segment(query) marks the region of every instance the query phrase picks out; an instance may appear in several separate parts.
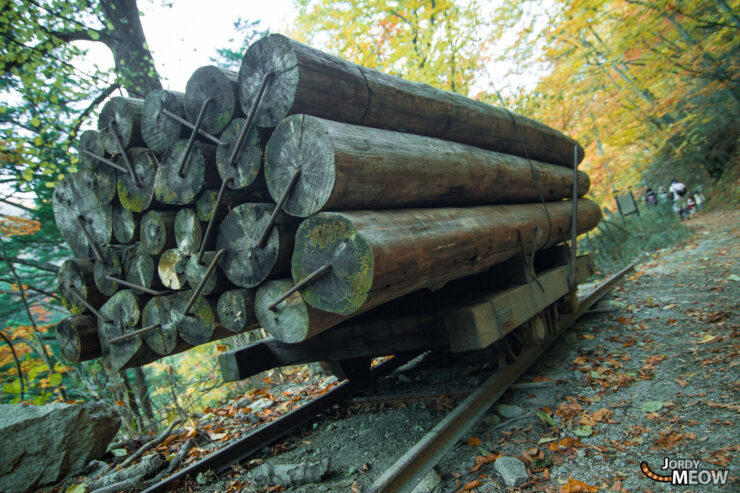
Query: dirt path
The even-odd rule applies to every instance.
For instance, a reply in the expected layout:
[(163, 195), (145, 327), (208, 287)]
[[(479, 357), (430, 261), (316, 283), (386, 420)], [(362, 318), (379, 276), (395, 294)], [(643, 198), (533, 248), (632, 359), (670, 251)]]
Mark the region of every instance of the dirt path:
[[(536, 387), (509, 391), (500, 402), (511, 406), (492, 409), (440, 463), (427, 491), (546, 491), (568, 493), (591, 491), (695, 492), (739, 491), (740, 451), (738, 425), (740, 378), (740, 316), (738, 304), (740, 289), (740, 212), (702, 214), (689, 222), (694, 234), (679, 247), (654, 253), (610, 296), (595, 307), (602, 312), (580, 320), (519, 382), (539, 382)], [(328, 458), (332, 462), (324, 483), (288, 488), (292, 491), (362, 491), (453, 407), (455, 390), (477, 387), (487, 375), (486, 365), (467, 358), (454, 360), (441, 369), (427, 359), (376, 384), (376, 393), (446, 392), (450, 395), (428, 401), (358, 403), (342, 406), (283, 443), (252, 460), (252, 464), (290, 464), (315, 462)], [(651, 480), (640, 471), (640, 462), (645, 461), (656, 474), (670, 475), (672, 471), (661, 469), (666, 459), (699, 461), (696, 468), (728, 472), (727, 485), (676, 486)], [(282, 491), (253, 481), (248, 470), (242, 469), (229, 480), (209, 485), (209, 491)], [(527, 466), (522, 485), (507, 488), (494, 460), (500, 456), (515, 457)], [(699, 480), (710, 473), (698, 473)]]

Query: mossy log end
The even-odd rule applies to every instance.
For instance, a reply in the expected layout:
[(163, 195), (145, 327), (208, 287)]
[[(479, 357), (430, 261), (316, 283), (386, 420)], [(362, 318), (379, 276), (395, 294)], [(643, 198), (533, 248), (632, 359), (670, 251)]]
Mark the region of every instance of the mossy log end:
[(157, 272), (157, 268), (159, 261), (159, 255), (153, 256), (146, 252), (140, 241), (125, 251), (123, 265), (125, 276), (125, 280), (129, 282), (146, 288), (157, 289), (163, 287)]
[[(213, 251), (206, 251), (203, 256), (202, 261), (198, 263), (198, 254), (192, 255), (188, 261), (186, 269), (186, 275), (188, 283), (192, 289), (196, 289), (200, 284), (204, 277), (217, 252)], [(212, 294), (217, 294), (235, 287), (224, 275), (220, 268), (217, 265), (204, 284), (200, 293), (203, 297)]]
[(187, 139), (191, 133), (189, 129), (166, 114), (164, 109), (184, 119), (185, 119), (184, 104), (184, 93), (161, 89), (157, 89), (150, 92), (144, 100), (142, 112), (141, 131), (144, 140), (147, 146), (154, 151), (161, 152), (167, 150), (180, 139)]
[(86, 259), (67, 259), (62, 264), (57, 274), (58, 292), (63, 305), (71, 314), (80, 314), (89, 311), (70, 290), (73, 290), (97, 310), (105, 302), (107, 298), (96, 286), (94, 276), (94, 263)]
[(274, 74), (268, 83), (256, 116), (257, 126), (274, 127), (286, 116), (303, 113), (335, 121), (429, 136), (523, 157), (528, 154), (532, 159), (572, 167), (576, 148), (578, 163), (584, 158), (583, 149), (576, 141), (541, 123), (503, 109), (453, 93), (434, 88), (426, 84), (409, 81), (339, 59), (278, 34), (272, 34), (252, 44), (244, 55), (239, 73), (240, 101), (245, 112), (251, 107), (263, 78), (268, 73)]
[(154, 205), (156, 205), (154, 199), (154, 188), (156, 172), (161, 158), (150, 150), (138, 147), (127, 150), (129, 159), (139, 182), (137, 186), (130, 173), (118, 172), (117, 188), (119, 201), (123, 207), (133, 212), (142, 213)]
[(153, 353), (144, 343), (140, 335), (115, 343), (108, 342), (113, 339), (140, 328), (141, 310), (143, 306), (143, 298), (131, 290), (122, 290), (117, 292), (101, 307), (100, 312), (104, 319), (98, 321), (98, 332), (101, 344), (103, 356), (103, 366), (107, 371), (116, 372), (128, 367), (140, 366), (151, 360)]
[(168, 288), (174, 290), (179, 290), (184, 289), (187, 281), (187, 267), (189, 260), (189, 256), (181, 250), (176, 249), (169, 249), (163, 252), (159, 259), (158, 266), (158, 270), (159, 278), (163, 285)]
[(200, 191), (206, 188), (218, 188), (220, 184), (220, 179), (216, 170), (215, 156), (216, 146), (196, 142), (193, 147), (182, 171), (182, 176), (178, 171), (187, 146), (187, 141), (179, 140), (169, 151), (155, 173), (154, 193), (156, 200), (164, 204), (186, 205), (194, 202)]
[(78, 157), (81, 169), (88, 168), (93, 169), (100, 165), (100, 162), (82, 151), (87, 151), (97, 156), (108, 158), (110, 155), (106, 153), (99, 139), (99, 133), (95, 130), (86, 130), (80, 134), (78, 141)]
[(279, 212), (278, 218), (263, 247), (259, 247), (258, 243), (268, 223), (276, 204), (258, 203), (237, 205), (222, 221), (219, 230), (217, 245), (217, 250), (226, 249), (227, 253), (218, 261), (227, 278), (237, 286), (248, 288), (255, 287), (267, 279), (281, 275), (288, 271), (295, 232), (298, 225), (296, 220)]
[[(559, 200), (572, 194), (573, 172), (565, 167), (542, 163), (466, 145), (422, 136), (334, 122), (306, 115), (293, 115), (283, 120), (276, 128), (267, 146), (265, 172), (270, 195), (277, 202), (288, 186), (296, 170), (302, 170), (283, 207), (284, 212), (299, 217), (307, 217), (322, 210), (331, 211), (463, 206), (509, 203), (528, 203), (540, 201), (540, 194), (548, 201)], [(589, 181), (587, 173), (579, 172), (579, 195), (588, 193)]]
[(141, 119), (144, 100), (117, 96), (109, 99), (102, 108), (98, 120), (99, 139), (106, 152), (112, 155), (119, 155), (121, 151), (113, 134), (114, 127), (120, 139), (124, 149), (143, 145), (144, 141), (141, 134)]
[(186, 85), (186, 90), (184, 102), (185, 111), (188, 121), (195, 123), (200, 112), (204, 101), (212, 97), (213, 101), (206, 110), (201, 127), (205, 131), (215, 135), (223, 131), (233, 118), (242, 115), (238, 100), (237, 78), (238, 73), (213, 66), (205, 66), (197, 69), (191, 76)]
[(290, 279), (280, 279), (266, 282), (257, 288), (255, 300), (255, 314), (262, 327), (271, 335), (283, 343), (297, 343), (305, 340), (339, 323), (348, 317), (312, 308), (304, 301), (300, 292), (295, 292), (289, 297), (278, 305), (275, 310), (271, 310), (267, 307), (295, 285)]
[[(297, 232), (292, 260), (292, 274), (295, 281), (300, 281), (323, 265), (330, 264), (334, 268), (303, 289), (302, 294), (307, 303), (316, 308), (345, 315), (361, 312), (416, 290), (439, 286), (449, 281), (480, 272), (521, 252), (532, 252), (536, 236), (538, 250), (570, 238), (572, 201), (548, 202), (549, 221), (542, 204), (501, 205), (464, 208), (414, 209), (387, 211), (363, 211), (340, 213), (320, 213), (304, 221)], [(602, 217), (598, 205), (586, 199), (578, 201), (578, 233), (593, 229)]]
[(218, 317), (222, 324), (230, 331), (236, 333), (248, 330), (252, 330), (260, 327), (254, 311), (255, 297), (255, 289), (234, 289), (222, 293), (219, 297), (217, 305), (217, 311)]
[(228, 125), (220, 137), (224, 144), (218, 146), (216, 157), (219, 175), (225, 181), (230, 178), (229, 188), (236, 190), (249, 186), (257, 177), (262, 166), (263, 149), (267, 140), (264, 132), (253, 126), (238, 152), (234, 163), (230, 165), (230, 159), (239, 136), (246, 122), (244, 118), (236, 118)]
[(141, 223), (141, 232), (140, 234), (141, 244), (145, 252), (151, 255), (157, 255), (166, 249), (172, 248), (176, 246), (175, 230), (175, 218), (178, 212), (174, 210), (156, 211), (158, 210), (150, 210), (143, 215)]
[(128, 244), (140, 239), (140, 232), (141, 214), (132, 212), (131, 210), (125, 208), (120, 205), (115, 205), (112, 212), (113, 218), (113, 236), (116, 241), (121, 244)]
[[(148, 347), (157, 354), (163, 356), (171, 354), (177, 350), (179, 342), (177, 330), (175, 326), (172, 322), (172, 308), (176, 295), (162, 296), (151, 298), (144, 307), (142, 313), (142, 327), (148, 327), (159, 323), (159, 327), (151, 331), (145, 333), (141, 336)], [(185, 350), (182, 346), (179, 350)]]
[(203, 344), (212, 340), (216, 323), (216, 317), (215, 312), (209, 300), (202, 296), (198, 296), (189, 314), (185, 314), (185, 308), (193, 292), (189, 290), (178, 293), (173, 302), (171, 312), (172, 312), (171, 319), (181, 339), (191, 346), (197, 346)]
[(103, 246), (102, 251), (103, 256), (102, 260), (96, 260), (94, 266), (94, 280), (97, 287), (105, 296), (112, 296), (118, 289), (120, 285), (106, 278), (108, 275), (120, 279), (125, 278), (123, 260), (127, 250), (133, 246), (117, 247)]
[(71, 364), (77, 363), (94, 359), (102, 356), (102, 351), (97, 331), (97, 323), (95, 317), (91, 315), (76, 315), (65, 318), (56, 325), (56, 339), (61, 353), (64, 360)]
[[(193, 208), (183, 208), (178, 211), (175, 220), (174, 231), (177, 247), (183, 253), (187, 255), (191, 255), (198, 252), (202, 241), (202, 237), (204, 228), (198, 218), (196, 212)], [(215, 246), (215, 240), (212, 245)]]

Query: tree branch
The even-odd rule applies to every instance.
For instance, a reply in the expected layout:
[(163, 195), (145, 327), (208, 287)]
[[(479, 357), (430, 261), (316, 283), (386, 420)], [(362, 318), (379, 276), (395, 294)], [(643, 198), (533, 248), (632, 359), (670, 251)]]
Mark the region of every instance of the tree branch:
[(0, 255), (0, 260), (4, 261), (7, 263), (13, 263), (23, 265), (36, 268), (40, 270), (51, 272), (57, 274), (60, 269), (52, 264), (42, 264), (32, 261), (17, 258), (9, 257), (6, 255)]
[(12, 343), (6, 335), (0, 330), (0, 336), (9, 346), (16, 364), (20, 382), (20, 390), (21, 396), (20, 401), (25, 400), (25, 387), (23, 378), (23, 374), (19, 359)]

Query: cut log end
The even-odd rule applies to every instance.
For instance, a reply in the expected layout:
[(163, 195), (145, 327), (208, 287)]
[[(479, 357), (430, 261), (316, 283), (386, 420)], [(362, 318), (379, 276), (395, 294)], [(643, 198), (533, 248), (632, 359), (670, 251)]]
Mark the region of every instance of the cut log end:
[(217, 245), (217, 250), (226, 249), (227, 253), (220, 261), (220, 265), (228, 279), (237, 286), (250, 288), (255, 287), (265, 280), (273, 271), (278, 260), (280, 247), (280, 236), (277, 227), (274, 227), (263, 248), (258, 247), (257, 243), (268, 223), (271, 214), (274, 209), (274, 204), (243, 204), (232, 210), (222, 221), (219, 231)]
[(123, 244), (128, 244), (134, 242), (139, 238), (140, 234), (139, 228), (141, 220), (140, 214), (131, 211), (119, 205), (113, 207), (113, 236), (118, 243)]
[(191, 255), (197, 253), (201, 245), (203, 231), (201, 223), (194, 209), (190, 208), (185, 208), (178, 211), (175, 219), (174, 230), (177, 246), (184, 254)]
[(270, 140), (266, 150), (265, 174), (270, 195), (277, 202), (288, 187), (296, 170), (300, 169), (301, 173), (283, 205), (283, 210), (292, 215), (300, 217), (307, 217), (321, 210), (329, 198), (334, 187), (336, 175), (334, 164), (335, 160), (334, 147), (321, 120), (305, 115), (294, 115), (282, 121), (277, 127)]
[(184, 118), (183, 93), (176, 92), (160, 89), (150, 92), (144, 100), (142, 113), (141, 130), (144, 141), (149, 148), (159, 152), (164, 151), (172, 146), (181, 138), (185, 138), (184, 126), (166, 114), (165, 110)]
[(78, 157), (81, 169), (93, 169), (100, 165), (99, 161), (83, 152), (82, 151), (87, 151), (97, 156), (106, 157), (104, 148), (100, 142), (98, 132), (94, 130), (86, 130), (80, 135), (78, 143)]
[(172, 321), (177, 330), (179, 337), (187, 343), (193, 346), (204, 344), (212, 339), (215, 326), (215, 314), (213, 308), (208, 300), (202, 296), (198, 296), (191, 309), (189, 314), (185, 314), (185, 308), (194, 291), (183, 291), (177, 295), (173, 303), (172, 312)]
[(77, 363), (94, 359), (102, 356), (102, 351), (97, 332), (97, 323), (95, 317), (90, 315), (77, 315), (63, 319), (56, 327), (56, 339), (63, 358), (67, 363)]
[(204, 185), (207, 157), (204, 153), (207, 148), (199, 144), (193, 147), (183, 170), (183, 177), (178, 173), (179, 167), (187, 146), (187, 141), (179, 140), (170, 150), (156, 173), (154, 188), (155, 199), (164, 204), (185, 205), (193, 202)]
[(247, 120), (239, 118), (233, 120), (223, 132), (219, 139), (226, 144), (218, 146), (216, 157), (219, 175), (225, 181), (230, 178), (229, 188), (236, 190), (248, 187), (256, 179), (261, 167), (262, 156), (260, 135), (257, 128), (253, 126), (243, 143), (237, 155), (234, 164), (230, 164), (230, 159), (239, 136)]
[(98, 331), (104, 358), (104, 364), (110, 371), (117, 372), (126, 367), (137, 366), (137, 362), (152, 352), (144, 346), (141, 336), (135, 336), (117, 343), (108, 343), (113, 339), (135, 330), (140, 322), (141, 312), (141, 299), (131, 290), (123, 290), (116, 293), (101, 307), (100, 312), (104, 319), (98, 321)]
[(269, 281), (261, 285), (256, 292), (254, 309), (257, 318), (263, 328), (271, 335), (282, 342), (291, 343), (296, 343), (304, 340), (308, 337), (310, 328), (310, 321), (308, 312), (309, 308), (304, 301), (300, 293), (296, 292), (277, 306), (275, 310), (270, 310), (266, 308), (295, 285), (289, 280), (282, 279)]
[[(147, 253), (140, 242), (126, 251), (126, 253), (123, 264), (125, 275), (125, 280), (131, 283), (147, 288), (153, 288), (159, 285), (158, 279), (155, 275), (159, 257), (155, 257)], [(155, 284), (155, 277), (157, 281)]]
[(174, 232), (174, 227), (176, 211), (162, 211), (150, 210), (145, 213), (142, 218), (140, 238), (142, 247), (147, 254), (154, 255), (158, 255), (164, 250), (175, 246), (176, 242)]
[(119, 200), (123, 207), (133, 212), (141, 213), (148, 209), (152, 204), (154, 197), (154, 184), (159, 158), (156, 154), (144, 148), (132, 148), (127, 151), (131, 163), (139, 183), (138, 186), (129, 173), (118, 172), (118, 177), (117, 188)]
[(93, 263), (88, 260), (80, 259), (69, 259), (62, 263), (57, 275), (58, 287), (58, 291), (63, 305), (71, 314), (80, 314), (88, 311), (87, 309), (71, 291), (73, 291), (84, 299), (91, 305), (97, 309), (105, 302), (105, 298), (95, 285), (93, 271), (94, 270)]
[[(216, 254), (215, 250), (208, 252), (204, 252), (201, 262), (198, 262), (198, 255), (191, 256), (186, 267), (186, 277), (191, 288), (195, 289), (199, 286)], [(219, 279), (219, 269), (217, 265), (216, 267), (205, 282), (200, 292), (201, 296), (205, 296), (215, 292), (218, 288), (222, 286), (224, 281)]]
[(116, 131), (125, 149), (143, 143), (141, 136), (140, 128), (143, 100), (124, 97), (112, 97), (104, 104), (98, 119), (98, 131), (101, 144), (108, 153), (112, 155), (120, 154), (120, 149), (112, 131)]
[(102, 247), (103, 258), (100, 260), (96, 260), (94, 266), (94, 281), (99, 291), (108, 296), (112, 296), (119, 289), (119, 284), (107, 279), (107, 275), (117, 278), (123, 278), (123, 264), (121, 260), (121, 255), (122, 251), (116, 250), (110, 247)]
[(292, 276), (295, 281), (299, 282), (321, 267), (328, 264), (332, 266), (332, 270), (314, 281), (301, 292), (308, 303), (315, 308), (339, 314), (347, 315), (359, 309), (365, 302), (373, 282), (374, 272), (374, 259), (371, 247), (350, 221), (336, 214), (323, 213), (305, 220), (298, 229), (292, 263)]
[(235, 289), (224, 292), (219, 298), (217, 305), (217, 311), (218, 317), (222, 324), (230, 331), (236, 333), (255, 328), (257, 328), (258, 323), (254, 312), (255, 296), (255, 291), (252, 289)]
[(188, 255), (179, 249), (169, 249), (164, 252), (159, 259), (158, 268), (159, 277), (163, 285), (168, 288), (175, 290), (180, 290), (185, 288), (185, 284), (187, 280), (187, 267), (189, 259)]
[(235, 115), (240, 114), (239, 109), (236, 82), (237, 74), (231, 71), (212, 66), (205, 66), (197, 69), (187, 82), (184, 102), (185, 112), (189, 121), (195, 122), (201, 110), (204, 101), (212, 97), (213, 101), (206, 110), (202, 124), (202, 129), (212, 134), (218, 134), (224, 130)]
[(158, 355), (167, 355), (172, 353), (175, 349), (178, 343), (178, 336), (176, 327), (172, 323), (172, 308), (176, 295), (170, 296), (161, 296), (150, 299), (146, 304), (142, 312), (142, 327), (148, 327), (159, 323), (159, 327), (151, 331), (142, 334), (142, 338), (147, 346)]

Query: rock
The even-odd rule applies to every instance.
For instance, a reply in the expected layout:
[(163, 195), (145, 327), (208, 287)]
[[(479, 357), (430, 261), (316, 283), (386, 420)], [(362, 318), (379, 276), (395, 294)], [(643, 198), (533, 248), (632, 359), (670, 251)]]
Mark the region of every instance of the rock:
[(440, 489), (440, 485), (442, 481), (442, 477), (436, 465), (411, 491), (411, 493), (437, 493)]
[(493, 414), (490, 414), (485, 417), (485, 421), (486, 425), (490, 427), (493, 426), (498, 425), (501, 421), (500, 417), (496, 414), (492, 413)]
[(493, 409), (503, 418), (508, 419), (512, 419), (517, 418), (525, 414), (526, 411), (522, 408), (518, 406), (505, 404), (497, 404)]
[(0, 434), (3, 444), (0, 448), (0, 490), (5, 492), (26, 491), (55, 483), (82, 470), (90, 461), (101, 458), (120, 427), (121, 419), (117, 410), (101, 402), (87, 402), (83, 404), (69, 404), (57, 403), (41, 406), (20, 404), (14, 405), (0, 405)]
[(332, 375), (319, 383), (319, 388), (324, 389), (333, 384), (337, 382), (338, 382), (338, 378), (336, 376)]
[(279, 484), (285, 487), (293, 486), (310, 483), (316, 483), (321, 481), (328, 471), (329, 465), (329, 460), (325, 459), (316, 463), (288, 464), (263, 464), (255, 469), (251, 476), (254, 481), (264, 484), (270, 485)]
[(497, 459), (494, 463), (494, 469), (501, 475), (506, 486), (520, 486), (528, 481), (528, 475), (523, 461), (517, 458), (504, 456)]
[(252, 410), (253, 413), (257, 413), (262, 411), (274, 405), (274, 401), (264, 398), (254, 401), (247, 406)]

